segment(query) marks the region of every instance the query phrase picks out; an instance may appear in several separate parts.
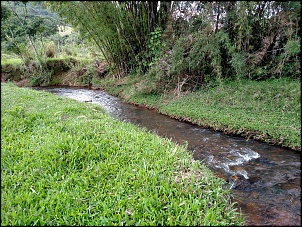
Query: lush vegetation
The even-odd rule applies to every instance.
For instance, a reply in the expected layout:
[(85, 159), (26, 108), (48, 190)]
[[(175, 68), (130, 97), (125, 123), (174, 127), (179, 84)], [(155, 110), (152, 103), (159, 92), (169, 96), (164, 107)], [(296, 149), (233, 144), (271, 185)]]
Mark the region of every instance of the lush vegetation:
[(82, 36), (87, 38), (98, 46), (107, 62), (111, 67), (115, 74), (122, 76), (140, 67), (145, 72), (156, 51), (160, 51), (159, 46), (160, 46), (161, 38), (159, 34), (167, 22), (168, 18), (168, 13), (171, 6), (171, 2), (162, 2), (160, 5), (158, 1), (140, 2), (127, 1), (121, 2), (117, 1), (93, 2), (82, 2), (68, 1), (66, 2), (48, 2), (48, 6), (62, 17), (66, 18), (66, 21), (71, 24), (75, 29), (79, 31)]
[[(178, 1), (174, 2), (92, 1), (1, 1), (1, 55), (2, 81), (14, 80), (18, 81), (30, 77), (29, 86), (61, 84), (60, 72), (69, 71), (67, 84), (100, 86), (115, 95), (119, 95), (129, 102), (144, 104), (170, 116), (229, 133), (233, 133), (296, 149), (301, 151), (300, 28), (301, 3), (297, 1)], [(9, 83), (1, 86), (1, 225), (242, 225), (243, 221), (230, 202), (230, 192), (221, 179), (217, 178), (202, 164), (193, 160), (185, 148), (132, 125), (119, 122), (107, 116), (100, 107), (61, 98), (41, 92), (18, 88)], [(69, 34), (60, 33), (58, 29), (70, 25), (73, 32)]]
[(209, 87), (195, 92), (181, 93), (180, 97), (177, 90), (168, 94), (146, 94), (144, 85), (139, 85), (135, 77), (128, 77), (121, 83), (117, 80), (103, 80), (100, 85), (113, 95), (118, 95), (127, 101), (138, 104), (142, 104), (178, 119), (187, 121), (227, 133), (236, 134), (246, 137), (248, 139), (254, 139), (264, 141), (272, 144), (276, 144), (296, 150), (301, 152), (301, 83), (300, 79), (294, 80), (286, 78), (259, 81), (243, 80), (226, 82), (215, 87)]
[(82, 103), (44, 92), (18, 87), (10, 83), (1, 83), (1, 225), (150, 225), (243, 225), (243, 219), (230, 202), (231, 191), (222, 179), (218, 178), (201, 163), (193, 160), (191, 154), (182, 146), (177, 145), (145, 130), (140, 130), (134, 125), (118, 121), (107, 115), (99, 105)]
[[(16, 61), (23, 65), (22, 73), (28, 77), (38, 74), (44, 76), (44, 82), (47, 81), (47, 74), (51, 73), (47, 63), (48, 59), (64, 59), (72, 57), (76, 59), (82, 58), (95, 60), (102, 57), (95, 49), (93, 44), (89, 45), (74, 31), (60, 19), (57, 13), (53, 13), (46, 9), (42, 2), (16, 1), (1, 1), (1, 65), (5, 66), (9, 64), (15, 65)], [(65, 32), (69, 29), (72, 32)]]
[[(231, 2), (213, 1), (162, 2), (157, 1), (147, 2), (138, 2), (128, 1), (124, 2), (52, 1), (33, 3), (29, 1), (17, 2), (2, 1), (1, 5), (2, 13), (1, 37), (3, 44), (1, 43), (2, 52), (13, 51), (19, 55), (27, 65), (30, 59), (36, 59), (43, 65), (47, 58), (63, 54), (80, 55), (76, 52), (89, 53), (91, 57), (105, 60), (111, 76), (120, 78), (134, 73), (142, 80), (150, 80), (148, 92), (157, 93), (165, 92), (177, 88), (181, 91), (193, 91), (210, 84), (215, 85), (221, 83), (225, 80), (248, 79), (253, 80), (262, 80), (285, 77), (294, 78), (300, 78), (300, 46), (299, 25), (301, 6), (299, 1), (278, 2), (274, 1), (236, 1)], [(75, 33), (63, 37), (51, 33), (56, 30), (52, 23), (60, 25), (67, 23), (73, 26)], [(37, 9), (43, 16), (33, 16), (32, 11), (27, 9)], [(54, 13), (48, 15), (43, 10), (42, 6), (51, 9)]]
[(1, 22), (3, 22), (1, 26), (1, 49), (13, 53), (17, 54), (25, 63), (33, 59), (32, 57), (34, 56), (36, 60), (42, 61), (42, 57), (40, 52), (35, 41), (40, 41), (44, 45), (43, 41), (43, 37), (49, 36), (54, 34), (58, 31), (57, 27), (58, 21), (54, 16), (56, 14), (51, 14), (46, 10), (41, 9), (40, 5), (34, 5), (30, 2), (28, 6), (25, 1), (25, 3), (19, 2), (14, 2), (9, 1), (5, 2), (1, 2)]
[(226, 79), (241, 79), (262, 80), (281, 77), (300, 78), (300, 46), (299, 25), (301, 5), (298, 1), (279, 2), (275, 1), (246, 1), (224, 2), (218, 1), (161, 2), (157, 1), (149, 2), (72, 2), (48, 2), (50, 7), (75, 27), (81, 34), (91, 38), (99, 47), (105, 58), (112, 67), (117, 69), (115, 76), (124, 76), (131, 72), (138, 72), (142, 80), (146, 77), (152, 77), (155, 85), (150, 92), (162, 92), (168, 89), (173, 89), (181, 85), (182, 90), (194, 90), (208, 83), (220, 83)]

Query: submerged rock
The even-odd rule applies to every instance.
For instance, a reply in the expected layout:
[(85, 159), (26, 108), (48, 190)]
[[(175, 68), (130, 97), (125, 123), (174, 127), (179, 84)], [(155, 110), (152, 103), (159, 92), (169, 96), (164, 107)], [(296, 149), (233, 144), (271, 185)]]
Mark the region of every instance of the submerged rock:
[(236, 189), (242, 189), (246, 188), (250, 186), (250, 182), (242, 175), (235, 175), (228, 177), (227, 182), (228, 183), (232, 186), (229, 187), (232, 189), (238, 188)]
[(230, 186), (231, 189), (251, 189), (255, 189), (259, 188), (266, 187), (266, 186), (261, 178), (258, 177), (246, 178), (242, 175), (240, 174), (236, 174), (238, 175), (233, 175), (228, 177), (226, 181)]

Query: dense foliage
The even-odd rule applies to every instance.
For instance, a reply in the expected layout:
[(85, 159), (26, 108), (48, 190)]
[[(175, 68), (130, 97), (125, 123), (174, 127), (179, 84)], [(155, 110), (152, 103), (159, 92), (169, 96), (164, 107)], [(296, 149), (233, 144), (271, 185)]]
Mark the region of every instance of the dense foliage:
[[(51, 61), (58, 58), (67, 60), (71, 58), (81, 58), (85, 57), (85, 63), (92, 54), (96, 57), (100, 57), (97, 51), (94, 51), (94, 45), (87, 46), (85, 41), (67, 24), (55, 12), (51, 12), (46, 7), (45, 2), (37, 1), (38, 2), (26, 1), (1, 1), (1, 64), (6, 72), (10, 74), (16, 70), (11, 70), (12, 66), (18, 65), (21, 74), (18, 78), (23, 78), (30, 77), (34, 84), (39, 84), (43, 82), (50, 83), (50, 78), (54, 75), (54, 71), (47, 62)], [(5, 75), (6, 78), (11, 76)]]
[(171, 2), (162, 2), (160, 5), (159, 2), (133, 2), (129, 1), (123, 2), (106, 2), (94, 1), (90, 2), (78, 1), (69, 1), (65, 2), (49, 2), (49, 6), (54, 10), (59, 12), (60, 16), (66, 18), (67, 22), (72, 24), (83, 36), (87, 37), (97, 45), (110, 65), (115, 68), (117, 73), (121, 75), (130, 72), (140, 66), (144, 73), (153, 56), (149, 56), (150, 50), (153, 51), (153, 45), (150, 49), (147, 44), (152, 41), (150, 39), (150, 34), (158, 28), (158, 30), (164, 28), (167, 20), (166, 17), (168, 14)]
[[(95, 55), (101, 54), (109, 66), (109, 71), (119, 78), (132, 73), (145, 81), (147, 93), (161, 92), (173, 89), (179, 92), (199, 89), (205, 85), (210, 85), (220, 83), (225, 80), (243, 79), (260, 80), (285, 77), (300, 78), (300, 21), (301, 2), (296, 1), (279, 2), (275, 1), (182, 1), (175, 2), (155, 1), (150, 2), (118, 1), (51, 1), (33, 3), (29, 2), (15, 2), (3, 1), (1, 5), (1, 29), (1, 48), (7, 50), (14, 50), (26, 62), (34, 58), (42, 62), (47, 57), (52, 57), (56, 55), (56, 50), (61, 49), (65, 45), (72, 42), (76, 45), (90, 44), (90, 49), (97, 49)], [(71, 25), (82, 37), (67, 36), (63, 38), (57, 35), (53, 35), (46, 44), (43, 40), (57, 30), (53, 23), (62, 24), (58, 18)], [(47, 13), (42, 10), (42, 5), (55, 13)], [(41, 7), (35, 12), (40, 12), (39, 16), (34, 16), (34, 9)], [(66, 53), (72, 55), (76, 52), (64, 49)], [(32, 54), (28, 54), (28, 49), (32, 49)]]
[(30, 46), (35, 53), (35, 58), (41, 58), (39, 51), (35, 42), (37, 40), (43, 40), (43, 38), (50, 36), (58, 32), (58, 28), (59, 18), (55, 13), (51, 13), (47, 10), (42, 8), (41, 2), (28, 2), (14, 1), (16, 2), (8, 1), (1, 1), (1, 50), (4, 50), (6, 52), (11, 52), (19, 55), (25, 62), (31, 59), (32, 57), (28, 50), (28, 43), (30, 43)]
[(203, 85), (228, 79), (248, 78), (254, 80), (261, 80), (271, 78), (287, 77), (296, 78), (300, 77), (300, 46), (299, 25), (301, 4), (297, 1), (280, 2), (272, 1), (221, 1), (155, 2), (135, 2), (131, 1), (121, 2), (52, 2), (48, 4), (83, 34), (88, 35), (99, 47), (110, 64), (119, 68), (120, 76), (135, 70), (155, 81), (154, 89), (148, 89), (152, 92), (169, 88), (196, 89)]

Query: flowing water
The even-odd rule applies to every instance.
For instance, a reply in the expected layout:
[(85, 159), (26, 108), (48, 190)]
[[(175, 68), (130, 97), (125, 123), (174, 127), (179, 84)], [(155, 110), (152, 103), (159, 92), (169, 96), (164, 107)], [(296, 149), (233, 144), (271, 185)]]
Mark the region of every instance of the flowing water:
[(85, 88), (51, 87), (39, 87), (38, 90), (43, 90), (54, 93), (58, 95), (82, 101), (90, 102), (101, 105), (108, 113), (123, 121), (129, 122), (148, 129), (155, 132), (162, 137), (166, 137), (180, 144), (187, 144), (195, 159), (206, 163), (206, 165), (220, 177), (226, 180), (235, 175), (240, 176), (243, 183), (236, 187), (233, 186), (234, 194), (234, 202), (237, 202), (237, 206), (246, 217), (246, 225), (251, 225), (268, 226), (277, 225), (281, 226), (286, 225), (301, 225), (301, 170), (300, 153), (277, 146), (270, 145), (257, 141), (249, 141), (241, 137), (226, 135), (222, 133), (207, 129), (188, 123), (176, 120), (143, 107), (131, 105), (123, 102), (117, 97), (112, 96), (101, 90), (92, 90)]

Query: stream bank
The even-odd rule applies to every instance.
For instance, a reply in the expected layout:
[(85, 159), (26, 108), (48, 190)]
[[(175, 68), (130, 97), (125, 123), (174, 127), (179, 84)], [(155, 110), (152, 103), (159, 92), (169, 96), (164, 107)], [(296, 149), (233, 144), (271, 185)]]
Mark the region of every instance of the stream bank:
[[(301, 84), (300, 80), (285, 80), (287, 79), (260, 82), (254, 81), (242, 81), (222, 84), (221, 86), (195, 92), (181, 92), (173, 90), (164, 94), (156, 94), (149, 91), (149, 86), (135, 78), (130, 76), (119, 79), (110, 76), (106, 77), (106, 67), (101, 67), (101, 74), (97, 65), (90, 64), (90, 70), (88, 66), (68, 68), (71, 64), (72, 60), (70, 60), (65, 63), (60, 62), (57, 64), (53, 62), (49, 65), (53, 73), (48, 83), (41, 83), (40, 86), (47, 86), (51, 85), (60, 86), (87, 87), (94, 89), (103, 89), (110, 94), (121, 98), (125, 101), (134, 105), (140, 105), (177, 119), (183, 121), (189, 122), (206, 128), (210, 128), (227, 134), (238, 135), (249, 140), (257, 140), (284, 147), (301, 152)], [(19, 86), (31, 86), (33, 83), (31, 78), (20, 75), (21, 70), (10, 71), (3, 67), (1, 77), (3, 82), (9, 80), (13, 81)]]
[(83, 103), (27, 88), (19, 88), (11, 83), (1, 83), (1, 176), (2, 225), (34, 225), (101, 226), (146, 225), (163, 226), (232, 225), (243, 225), (243, 220), (230, 201), (231, 192), (222, 180), (217, 177), (207, 168), (194, 159), (185, 148), (146, 130), (142, 130), (133, 124), (122, 122), (109, 116), (102, 107), (88, 103)]
[(241, 137), (228, 135), (188, 123), (179, 121), (143, 107), (131, 105), (124, 102), (116, 96), (112, 96), (101, 90), (94, 90), (86, 88), (56, 87), (37, 87), (36, 90), (41, 90), (53, 93), (60, 96), (84, 102), (101, 105), (109, 114), (120, 120), (132, 123), (137, 125), (141, 128), (145, 128), (159, 136), (170, 139), (174, 142), (185, 145), (192, 155), (194, 159), (203, 163), (221, 178), (230, 183), (228, 187), (232, 188), (235, 194), (234, 200), (237, 204), (238, 209), (242, 211), (246, 217), (246, 225), (280, 225), (284, 226), (291, 225), (298, 225), (301, 221), (301, 206), (300, 202), (301, 196), (300, 177), (301, 173), (300, 168), (300, 156), (297, 152), (278, 146), (273, 146), (260, 142), (251, 140), (247, 141)]
[[(186, 116), (187, 113), (193, 113), (200, 112), (200, 110), (192, 107), (198, 105), (198, 99), (196, 102), (196, 97), (191, 97), (195, 94), (186, 94), (182, 93), (179, 97), (172, 93), (169, 95), (166, 94), (165, 96), (153, 94), (148, 94), (143, 92), (139, 92), (139, 86), (128, 78), (123, 78), (123, 80), (105, 79), (101, 79), (98, 83), (88, 86), (80, 82), (78, 74), (74, 72), (67, 71), (67, 72), (60, 74), (57, 78), (56, 85), (65, 85), (69, 86), (90, 88), (94, 90), (99, 90), (104, 89), (110, 94), (121, 97), (125, 101), (139, 107), (144, 106), (178, 119), (200, 125), (206, 125), (202, 122), (194, 121), (194, 119)], [(259, 207), (250, 200), (250, 205), (244, 208), (248, 210), (257, 210), (263, 215), (276, 220), (279, 218), (289, 217), (284, 223), (292, 223), (300, 220), (291, 217), (290, 212), (282, 214), (278, 213), (278, 209), (270, 210), (270, 206)], [(286, 174), (281, 176), (282, 182), (275, 182), (272, 188), (277, 194), (282, 190), (289, 190), (288, 196), (299, 196), (299, 188), (288, 188), (293, 180), (297, 185), (300, 182), (296, 182), (296, 178)], [(223, 103), (225, 99), (226, 95), (220, 97), (219, 99), (213, 95), (216, 90), (212, 90), (212, 96), (218, 100), (213, 101), (213, 105), (210, 105), (209, 99), (207, 105), (215, 107), (205, 112), (209, 113), (208, 118), (216, 112), (215, 105), (219, 106), (219, 102)], [(208, 128), (213, 128), (218, 131), (224, 132), (226, 134), (230, 133), (233, 134), (231, 130), (228, 130), (227, 123), (230, 117), (230, 112), (224, 120), (225, 127), (216, 128), (208, 124)], [(258, 166), (260, 172), (264, 170), (262, 165), (272, 165), (272, 163), (266, 159), (261, 158), (254, 161), (254, 165)], [(262, 92), (266, 92), (260, 89), (264, 87), (256, 87), (257, 91), (253, 90), (253, 99), (258, 100), (264, 99)], [(281, 91), (290, 90), (294, 95), (295, 93), (301, 94), (300, 89), (300, 85), (297, 83), (293, 83), (291, 89), (281, 89)], [(196, 159), (202, 159), (198, 157), (198, 153), (194, 152), (195, 149), (208, 150), (204, 147), (199, 147), (194, 145), (189, 149), (193, 151)], [(242, 198), (244, 198), (244, 190), (239, 190), (238, 195), (237, 202), (244, 206), (241, 202)], [(276, 92), (273, 97), (279, 98), (280, 103), (284, 103), (280, 97), (280, 90), (278, 90), (274, 87), (271, 88)], [(251, 199), (262, 199), (258, 192), (262, 190), (263, 187), (256, 192), (252, 193)], [(289, 96), (287, 101), (294, 101), (299, 104), (298, 109), (301, 101), (297, 102), (296, 96), (286, 93)], [(249, 181), (256, 185), (261, 184), (258, 178), (253, 178)], [(300, 115), (292, 115), (292, 119), (301, 121)], [(21, 84), (23, 80), (16, 82), (19, 86), (30, 86), (25, 83)], [(283, 145), (282, 141), (278, 146), (274, 145), (277, 151)], [(229, 106), (231, 106), (231, 102), (236, 103), (235, 100), (229, 99)], [(257, 222), (263, 222), (261, 214), (257, 221)], [(228, 149), (227, 147), (223, 146), (217, 149)], [(246, 130), (242, 130), (241, 133), (244, 134), (248, 129), (247, 127)], [(299, 134), (301, 130), (297, 130), (299, 139), (301, 137)], [(229, 91), (227, 86), (221, 88)], [(300, 127), (301, 124), (297, 123), (295, 127)], [(281, 152), (292, 152), (286, 149)], [(298, 151), (302, 150), (298, 147), (294, 147)], [(215, 163), (215, 160), (209, 160), (207, 161)], [(197, 98), (201, 99), (201, 92)], [(263, 124), (268, 123), (264, 121), (259, 123)], [(280, 155), (279, 152), (272, 156)], [(217, 123), (219, 123), (218, 119), (214, 119)], [(237, 108), (236, 111), (240, 111), (240, 108)], [(272, 128), (274, 128), (275, 124), (272, 124)], [(297, 158), (297, 163), (301, 163), (300, 162)], [(275, 84), (280, 85), (278, 81)], [(262, 136), (257, 138), (261, 140)], [(297, 203), (294, 207), (298, 207)], [(285, 81), (280, 81), (284, 84)], [(185, 108), (190, 105), (190, 108)], [(183, 110), (183, 113), (178, 111)], [(245, 140), (241, 137), (237, 137), (244, 140)], [(187, 97), (187, 100), (183, 99)], [(172, 113), (173, 111), (178, 113)], [(249, 138), (253, 140), (253, 137)], [(269, 144), (268, 147), (272, 147)], [(266, 188), (269, 185), (265, 185)], [(289, 202), (295, 202), (294, 200)], [(282, 223), (279, 221), (276, 222)], [(245, 141), (249, 142), (249, 140)]]

